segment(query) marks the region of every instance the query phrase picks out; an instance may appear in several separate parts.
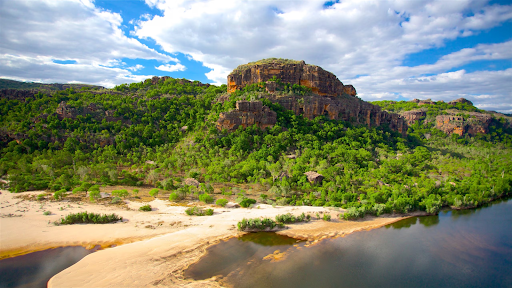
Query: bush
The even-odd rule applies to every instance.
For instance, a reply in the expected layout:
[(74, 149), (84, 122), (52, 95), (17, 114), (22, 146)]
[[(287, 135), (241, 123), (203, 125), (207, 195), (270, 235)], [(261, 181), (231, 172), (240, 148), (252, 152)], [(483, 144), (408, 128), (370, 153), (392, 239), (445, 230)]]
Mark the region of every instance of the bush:
[(65, 225), (79, 223), (86, 223), (103, 224), (107, 223), (116, 222), (123, 219), (123, 218), (115, 214), (108, 215), (106, 214), (102, 215), (94, 213), (88, 213), (87, 211), (81, 212), (67, 215), (65, 218), (61, 218), (60, 222), (55, 222), (56, 224)]
[(149, 191), (149, 195), (156, 198), (159, 192), (159, 189), (155, 188)]
[(226, 199), (219, 199), (216, 201), (216, 205), (223, 207), (225, 207), (225, 206), (228, 202), (228, 200)]
[(152, 209), (150, 205), (148, 204), (142, 206), (138, 209), (141, 211), (148, 212), (148, 211), (152, 211)]
[(267, 228), (273, 229), (275, 227), (283, 228), (284, 224), (280, 223), (276, 223), (276, 222), (269, 218), (265, 218), (261, 219), (260, 218), (248, 219), (244, 218), (239, 222), (237, 224), (238, 230), (242, 231), (250, 229), (260, 230), (264, 230)]
[(346, 220), (352, 220), (358, 218), (363, 218), (366, 214), (366, 210), (364, 206), (362, 207), (357, 208), (355, 207), (351, 207), (347, 209), (347, 210), (344, 214), (340, 214), (340, 218), (342, 218)]
[(100, 198), (100, 191), (98, 190), (94, 190), (89, 192), (90, 200), (90, 201), (94, 201)]
[(240, 206), (246, 208), (250, 206), (251, 205), (256, 203), (256, 200), (249, 198), (245, 198), (239, 202)]
[(331, 215), (329, 214), (324, 214), (322, 218), (324, 221), (330, 221), (331, 219)]
[(64, 196), (65, 198), (66, 192), (66, 190), (65, 189), (61, 189), (61, 190), (55, 192), (53, 196), (55, 200), (61, 200)]
[(112, 195), (115, 196), (124, 198), (128, 196), (129, 194), (127, 190), (125, 189), (119, 189), (121, 190), (116, 190), (112, 191)]
[(41, 201), (44, 200), (45, 196), (47, 195), (43, 193), (44, 194), (41, 194), (37, 195), (37, 201)]
[(171, 192), (173, 193), (170, 193), (169, 199), (170, 201), (174, 201), (178, 199), (178, 196), (176, 192)]
[(139, 191), (139, 189), (133, 189), (132, 192), (133, 196), (137, 197), (136, 196), (138, 195)]
[(275, 218), (277, 223), (291, 223), (309, 221), (311, 217), (308, 213), (307, 217), (303, 212), (301, 215), (297, 216), (292, 215), (291, 213), (286, 213), (288, 214), (277, 215)]
[(205, 216), (205, 215), (209, 216), (213, 215), (213, 209), (208, 209), (204, 210), (204, 209), (200, 207), (194, 206), (195, 207), (190, 207), (185, 210), (185, 213), (190, 216)]
[(51, 211), (46, 211), (42, 214), (45, 215), (47, 215), (45, 216), (51, 215)]
[(114, 197), (111, 202), (112, 204), (116, 204), (120, 202), (121, 202), (122, 199), (118, 197)]
[(199, 200), (205, 203), (212, 203), (214, 201), (213, 197), (208, 194), (204, 193), (206, 194), (199, 195)]

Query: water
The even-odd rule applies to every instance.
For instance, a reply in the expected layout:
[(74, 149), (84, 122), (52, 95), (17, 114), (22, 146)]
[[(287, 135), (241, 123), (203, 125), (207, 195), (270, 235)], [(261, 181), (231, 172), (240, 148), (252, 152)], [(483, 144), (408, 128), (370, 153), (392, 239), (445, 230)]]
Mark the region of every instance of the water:
[(65, 247), (46, 250), (32, 253), (12, 258), (0, 260), (0, 288), (15, 287), (20, 288), (47, 287), (47, 283), (51, 277), (76, 263), (85, 256), (97, 250), (98, 249), (88, 250), (83, 247), (72, 247)]
[[(201, 260), (186, 271), (184, 276), (196, 279), (206, 279), (213, 276), (223, 276), (222, 281), (235, 287), (448, 287), (512, 287), (512, 200), (494, 203), (488, 207), (470, 210), (454, 211), (442, 211), (439, 216), (418, 217), (410, 218), (375, 230), (355, 233), (342, 238), (323, 241), (311, 247), (304, 247), (305, 243), (294, 243), (294, 240), (281, 237), (277, 246), (269, 246), (274, 233), (259, 233), (229, 240), (209, 248), (208, 252)], [(289, 252), (285, 260), (273, 262), (262, 258), (278, 249)], [(258, 243), (260, 237), (266, 238), (265, 245)]]

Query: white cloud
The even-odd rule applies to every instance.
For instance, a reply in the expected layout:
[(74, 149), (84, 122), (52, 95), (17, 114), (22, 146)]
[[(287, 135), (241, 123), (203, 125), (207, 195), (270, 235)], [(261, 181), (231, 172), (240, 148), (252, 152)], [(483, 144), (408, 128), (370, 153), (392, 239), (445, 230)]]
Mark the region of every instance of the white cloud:
[(155, 69), (163, 71), (171, 72), (182, 71), (186, 70), (186, 67), (183, 65), (179, 63), (178, 63), (174, 65), (169, 64), (161, 65), (157, 67), (155, 67)]
[[(58, 82), (79, 81), (90, 83), (103, 83), (108, 86), (119, 83), (122, 78), (124, 82), (132, 82), (142, 76), (132, 76), (129, 70), (114, 68), (123, 64), (121, 58), (138, 59), (153, 59), (164, 62), (172, 61), (176, 59), (156, 51), (142, 44), (136, 39), (126, 37), (120, 28), (123, 18), (118, 14), (96, 8), (93, 0), (41, 0), (37, 1), (23, 0), (15, 1), (1, 1), (0, 20), (0, 53), (4, 65), (0, 66), (0, 76), (5, 77), (30, 80), (45, 79)], [(63, 60), (75, 60), (76, 64), (61, 65), (53, 63), (50, 59)], [(140, 66), (127, 68), (132, 71), (138, 70)], [(96, 75), (87, 75), (83, 73), (90, 73)]]
[[(512, 19), (512, 6), (489, 5), (487, 0), (461, 0), (457, 1), (431, 0), (406, 1), (402, 0), (343, 0), (324, 10), (324, 0), (298, 0), (269, 2), (265, 1), (244, 1), (198, 0), (194, 1), (146, 0), (147, 5), (161, 10), (163, 14), (138, 23), (133, 34), (141, 38), (151, 38), (168, 53), (182, 52), (212, 70), (205, 75), (215, 83), (226, 83), (227, 74), (238, 65), (264, 58), (273, 57), (300, 59), (335, 73), (342, 82), (354, 84), (361, 96), (372, 97), (386, 94), (406, 97), (410, 83), (427, 90), (418, 92), (428, 95), (432, 85), (438, 85), (441, 89), (468, 77), (473, 74), (460, 71), (449, 73), (452, 69), (477, 60), (496, 60), (511, 59), (511, 41), (497, 44), (483, 44), (456, 52), (441, 58), (435, 64), (412, 67), (401, 66), (403, 61), (408, 55), (444, 45), (448, 41), (478, 33)], [(496, 93), (500, 88), (488, 87), (486, 94)], [(436, 74), (436, 78), (425, 78), (424, 74)], [(501, 82), (501, 86), (506, 86), (508, 82)], [(369, 75), (364, 78), (357, 75)]]
[(144, 66), (140, 64), (137, 64), (137, 65), (130, 67), (127, 68), (128, 70), (133, 71), (137, 71), (144, 68)]

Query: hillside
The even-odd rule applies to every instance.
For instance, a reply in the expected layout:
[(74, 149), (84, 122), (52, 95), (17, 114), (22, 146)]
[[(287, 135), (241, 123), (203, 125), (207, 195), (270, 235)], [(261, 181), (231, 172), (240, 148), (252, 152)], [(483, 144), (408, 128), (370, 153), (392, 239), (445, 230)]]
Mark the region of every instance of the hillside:
[[(53, 91), (24, 90), (15, 96), (2, 92), (0, 101), (1, 143), (0, 175), (7, 180), (11, 192), (42, 189), (71, 191), (75, 187), (94, 184), (157, 187), (167, 194), (174, 192), (181, 199), (197, 199), (202, 193), (213, 193), (214, 198), (237, 197), (252, 197), (261, 202), (291, 205), (333, 206), (347, 208), (354, 217), (366, 214), (380, 215), (385, 212), (403, 213), (419, 209), (434, 214), (443, 206), (461, 208), (478, 206), (510, 193), (512, 182), (512, 146), (509, 120), (491, 113), (487, 134), (448, 134), (436, 128), (435, 117), (448, 115), (450, 108), (463, 114), (482, 113), (469, 103), (446, 106), (439, 104), (424, 106), (417, 103), (368, 103), (357, 98), (354, 87), (342, 83), (325, 70), (296, 69), (291, 73), (288, 65), (304, 66), (303, 61), (280, 63), (266, 60), (237, 70), (243, 75), (252, 75), (256, 65), (261, 78), (228, 78), (228, 85), (217, 86), (167, 77), (155, 77), (139, 83), (123, 84), (111, 89), (82, 88)], [(425, 114), (415, 121), (395, 114), (425, 108)], [(185, 185), (188, 176), (208, 185)], [(228, 92), (230, 80), (237, 86)], [(291, 81), (296, 74), (299, 82)], [(243, 192), (242, 185), (251, 189)]]

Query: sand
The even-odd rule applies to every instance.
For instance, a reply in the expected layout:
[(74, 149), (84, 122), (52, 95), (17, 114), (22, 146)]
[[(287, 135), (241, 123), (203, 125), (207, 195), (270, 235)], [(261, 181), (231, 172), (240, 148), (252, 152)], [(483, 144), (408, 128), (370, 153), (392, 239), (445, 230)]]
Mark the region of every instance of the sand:
[[(14, 194), (0, 190), (0, 257), (5, 258), (55, 247), (79, 245), (90, 248), (100, 245), (106, 249), (90, 254), (74, 265), (54, 276), (48, 283), (48, 287), (205, 287), (221, 287), (215, 278), (201, 281), (195, 281), (183, 278), (183, 271), (191, 264), (198, 261), (208, 247), (222, 240), (241, 235), (235, 226), (242, 218), (273, 217), (278, 214), (291, 213), (298, 215), (303, 212), (311, 214), (314, 218), (310, 223), (292, 224), (277, 233), (300, 239), (307, 239), (313, 245), (323, 239), (344, 236), (356, 231), (372, 229), (398, 221), (408, 216), (368, 217), (358, 221), (349, 221), (339, 220), (338, 216), (344, 210), (320, 207), (274, 207), (263, 204), (256, 204), (259, 208), (226, 208), (210, 206), (216, 210), (213, 216), (189, 216), (184, 213), (185, 206), (170, 206), (170, 201), (154, 200), (148, 204), (157, 209), (150, 212), (141, 212), (137, 210), (143, 203), (125, 200), (127, 208), (83, 202), (79, 204), (67, 202), (37, 201), (23, 200), (15, 197), (26, 195), (36, 195), (42, 192), (29, 192)], [(123, 222), (111, 224), (82, 224), (55, 226), (52, 222), (67, 214), (81, 211), (100, 213), (115, 213), (123, 217)], [(317, 212), (320, 217), (325, 213), (331, 214), (333, 220), (329, 222), (316, 219)], [(50, 216), (43, 215), (43, 211), (52, 211)]]

